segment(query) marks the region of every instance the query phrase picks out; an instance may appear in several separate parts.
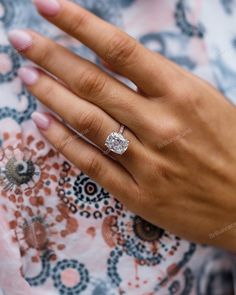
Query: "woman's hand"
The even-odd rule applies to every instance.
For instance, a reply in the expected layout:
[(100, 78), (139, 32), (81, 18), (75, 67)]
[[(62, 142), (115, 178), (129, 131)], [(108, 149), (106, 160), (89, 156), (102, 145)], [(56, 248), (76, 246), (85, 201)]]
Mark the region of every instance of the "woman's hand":
[[(9, 36), (11, 42), (22, 54), (59, 79), (55, 79), (41, 71), (25, 68), (19, 71), (20, 76), (31, 92), (44, 104), (59, 115), (74, 129), (86, 136), (89, 141), (95, 143), (97, 147), (76, 136), (73, 131), (51, 116), (37, 113), (33, 114), (33, 118), (43, 134), (56, 148), (78, 167), (114, 195), (130, 209), (150, 222), (188, 239), (198, 242), (219, 246), (236, 251), (236, 109), (219, 93), (209, 85), (163, 57), (146, 49), (126, 34), (73, 3), (65, 0), (35, 0), (38, 9), (45, 18), (92, 49), (116, 72), (134, 82), (140, 91), (135, 92), (91, 63), (81, 58), (54, 42), (31, 31), (12, 31)], [(113, 131), (118, 131), (120, 124), (126, 125), (124, 135), (130, 142), (128, 150), (122, 155), (112, 154), (110, 158), (99, 151), (106, 149), (104, 144), (108, 135)]]

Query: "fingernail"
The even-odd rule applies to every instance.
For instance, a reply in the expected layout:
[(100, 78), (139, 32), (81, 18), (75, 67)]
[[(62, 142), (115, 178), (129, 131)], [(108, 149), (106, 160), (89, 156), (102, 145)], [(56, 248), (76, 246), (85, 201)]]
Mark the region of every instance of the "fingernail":
[(46, 16), (54, 16), (58, 14), (60, 10), (60, 5), (58, 1), (56, 0), (33, 0), (33, 2), (37, 8), (38, 11)]
[(20, 30), (14, 29), (16, 30), (13, 30), (8, 33), (8, 37), (10, 42), (16, 50), (20, 51), (24, 51), (25, 50), (31, 46), (33, 42), (32, 37), (26, 31)]
[(34, 122), (39, 129), (46, 130), (49, 128), (50, 124), (50, 118), (44, 114), (39, 112), (35, 112), (33, 113), (32, 113), (31, 117)]
[(33, 85), (38, 81), (39, 77), (39, 73), (35, 68), (29, 67), (23, 67), (19, 69), (18, 74), (18, 75), (22, 81), (22, 82), (28, 86), (32, 86)]

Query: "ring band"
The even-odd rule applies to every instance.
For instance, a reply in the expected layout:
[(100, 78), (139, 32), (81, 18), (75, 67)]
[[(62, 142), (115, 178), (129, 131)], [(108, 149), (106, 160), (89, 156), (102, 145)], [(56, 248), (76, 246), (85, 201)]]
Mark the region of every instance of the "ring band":
[(123, 135), (125, 129), (125, 125), (121, 125), (119, 131), (117, 132), (113, 132), (109, 134), (105, 142), (105, 146), (107, 147), (107, 150), (103, 152), (107, 155), (112, 151), (113, 152), (116, 154), (122, 155), (128, 148), (130, 141), (126, 139)]

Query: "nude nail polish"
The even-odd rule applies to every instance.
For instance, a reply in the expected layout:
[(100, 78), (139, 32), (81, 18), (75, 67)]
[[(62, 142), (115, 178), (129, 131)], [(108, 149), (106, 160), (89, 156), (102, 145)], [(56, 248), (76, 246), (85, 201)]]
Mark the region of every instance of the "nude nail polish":
[(30, 47), (31, 46), (33, 42), (32, 38), (30, 34), (23, 30), (13, 29), (15, 30), (11, 30), (8, 34), (8, 38), (13, 47), (18, 51), (23, 51)]
[(58, 1), (56, 0), (33, 0), (33, 2), (35, 5), (38, 11), (42, 14), (46, 16), (54, 16), (58, 14), (60, 10), (60, 5)]
[(46, 130), (49, 128), (50, 124), (50, 118), (46, 115), (42, 113), (38, 112), (33, 112), (35, 113), (32, 113), (31, 117), (34, 122), (39, 129)]
[(38, 81), (39, 77), (39, 73), (35, 68), (31, 67), (23, 67), (18, 71), (18, 75), (22, 81), (22, 82), (28, 86), (32, 86), (33, 85)]

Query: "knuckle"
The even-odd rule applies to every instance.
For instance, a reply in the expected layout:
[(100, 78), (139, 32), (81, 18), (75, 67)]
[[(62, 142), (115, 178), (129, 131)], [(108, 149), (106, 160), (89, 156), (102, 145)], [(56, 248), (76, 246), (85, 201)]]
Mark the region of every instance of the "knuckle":
[(94, 179), (98, 178), (99, 174), (100, 175), (102, 167), (101, 163), (96, 156), (97, 155), (92, 155), (94, 156), (90, 156), (87, 160), (85, 170), (86, 170), (86, 174), (90, 177)]
[[(204, 102), (204, 98), (203, 100), (204, 95), (194, 94), (194, 93), (188, 97), (188, 100), (190, 104), (191, 105), (193, 110), (195, 110), (195, 112), (201, 111), (201, 110), (205, 108), (203, 108)], [(186, 100), (187, 102), (187, 99)]]
[[(101, 74), (94, 70), (87, 70), (81, 77), (79, 83), (79, 92), (80, 92), (82, 96), (91, 97), (97, 96), (101, 94), (106, 84), (106, 78)], [(78, 83), (76, 87), (78, 88)]]
[(65, 148), (70, 142), (72, 137), (71, 134), (65, 133), (64, 133), (59, 136), (58, 137), (55, 141), (54, 143), (54, 147), (61, 153), (63, 153), (65, 149)]
[(39, 94), (40, 92), (40, 97), (42, 97), (42, 100), (45, 101), (45, 102), (49, 108), (52, 108), (51, 102), (52, 104), (52, 98), (54, 97), (55, 89), (53, 85), (50, 80), (43, 79), (41, 85), (39, 85), (40, 89), (38, 89)]
[(189, 91), (188, 92), (188, 88), (185, 88), (185, 92), (182, 88), (178, 87), (179, 88), (175, 89), (175, 96), (178, 102), (179, 101), (181, 103), (186, 103), (189, 99), (189, 98), (191, 95)]
[(100, 134), (101, 131), (103, 126), (103, 120), (102, 116), (99, 116), (95, 113), (91, 111), (92, 112), (88, 112), (82, 113), (77, 121), (76, 126), (77, 124), (77, 128), (81, 134), (86, 133), (86, 135), (90, 134), (95, 135)]
[[(186, 94), (188, 92), (190, 92), (191, 86), (189, 82), (189, 78), (184, 74), (182, 72), (182, 68), (178, 68), (180, 67), (176, 64), (173, 65), (175, 66), (170, 67), (169, 70), (168, 76), (169, 80), (168, 81), (169, 89), (168, 94), (172, 94), (170, 95), (176, 98), (179, 98)], [(176, 68), (177, 66), (177, 70)], [(174, 84), (173, 82), (174, 80)]]
[(41, 49), (37, 51), (37, 63), (41, 65), (41, 66), (45, 66), (49, 65), (49, 64), (52, 59), (52, 52), (54, 52), (54, 49), (50, 46), (49, 46), (46, 44), (44, 44)]
[(131, 38), (126, 37), (124, 34), (120, 33), (115, 33), (114, 35), (108, 43), (109, 44), (106, 50), (105, 55), (105, 61), (109, 63), (110, 64), (118, 65), (119, 66), (123, 66), (129, 63), (136, 49), (137, 45), (136, 41), (131, 39)]
[(191, 86), (188, 80), (186, 82), (186, 78), (185, 77), (180, 75), (180, 76), (174, 78), (175, 80), (175, 85), (172, 86), (171, 91), (172, 91), (171, 94), (175, 97), (176, 101), (184, 104), (187, 102), (189, 102), (194, 93), (196, 93), (196, 91), (192, 85)]
[(189, 86), (183, 87), (184, 89), (185, 87), (185, 91), (180, 91), (176, 93), (177, 99), (177, 100), (180, 104), (181, 108), (183, 105), (186, 110), (187, 110), (196, 112), (202, 108), (203, 104), (203, 97), (205, 96), (200, 93), (197, 93), (195, 89)]
[(68, 22), (68, 26), (67, 29), (68, 33), (75, 34), (79, 34), (84, 27), (86, 27), (87, 23), (88, 23), (89, 15), (86, 11), (82, 11), (80, 10), (79, 12), (75, 12), (74, 14), (70, 16), (70, 22)]

